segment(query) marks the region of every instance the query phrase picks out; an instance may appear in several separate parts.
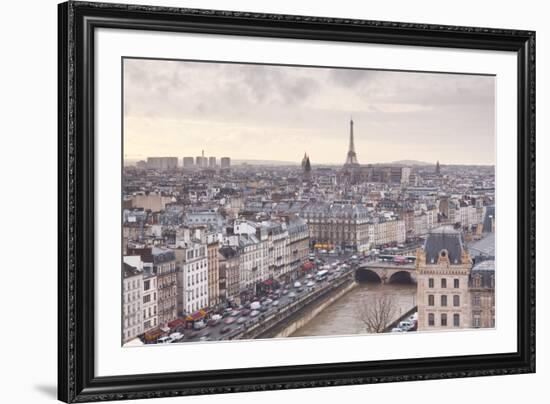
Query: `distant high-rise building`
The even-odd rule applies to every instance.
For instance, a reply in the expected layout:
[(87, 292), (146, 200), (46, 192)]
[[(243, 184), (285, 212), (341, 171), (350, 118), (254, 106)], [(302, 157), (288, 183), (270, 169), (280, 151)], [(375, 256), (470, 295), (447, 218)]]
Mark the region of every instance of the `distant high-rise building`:
[(194, 158), (192, 157), (183, 157), (183, 168), (193, 168), (194, 166)]
[(435, 169), (435, 172), (438, 176), (440, 173), (440, 165), (439, 161), (437, 161)]
[(212, 156), (210, 157), (209, 158), (209, 167), (211, 168), (215, 168), (216, 166), (216, 157)]
[(178, 157), (147, 157), (147, 166), (149, 169), (166, 170), (176, 169), (178, 166)]
[(230, 168), (231, 164), (231, 160), (230, 157), (222, 157), (220, 161), (221, 165), (221, 168), (224, 169)]

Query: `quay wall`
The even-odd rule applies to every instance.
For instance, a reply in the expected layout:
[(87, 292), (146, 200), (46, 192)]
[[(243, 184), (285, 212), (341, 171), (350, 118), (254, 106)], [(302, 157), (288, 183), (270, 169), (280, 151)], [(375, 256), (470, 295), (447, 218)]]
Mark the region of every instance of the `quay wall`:
[(324, 301), (316, 305), (310, 305), (311, 307), (305, 307), (303, 313), (301, 313), (294, 319), (289, 319), (291, 322), (287, 324), (274, 336), (275, 338), (292, 336), (291, 335), (317, 316), (322, 311), (357, 286), (357, 282), (353, 281), (335, 291), (325, 298)]
[(333, 284), (324, 287), (301, 299), (297, 300), (287, 307), (278, 312), (271, 315), (261, 322), (238, 334), (231, 335), (229, 339), (250, 339), (280, 337), (288, 336), (312, 319), (325, 308), (339, 298), (350, 291), (357, 285), (353, 278), (352, 274), (340, 278)]

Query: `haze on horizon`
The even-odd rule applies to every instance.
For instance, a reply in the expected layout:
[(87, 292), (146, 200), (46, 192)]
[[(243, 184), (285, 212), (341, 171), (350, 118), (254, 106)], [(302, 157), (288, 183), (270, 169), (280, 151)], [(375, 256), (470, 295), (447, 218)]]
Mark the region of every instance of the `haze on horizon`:
[(385, 163), (401, 160), (412, 160), (446, 164), (493, 165), (495, 158), (495, 76), (488, 76), (331, 68), (321, 68), (157, 60), (124, 59), (124, 155), (126, 160), (137, 160), (152, 156), (200, 156), (203, 149), (206, 156), (228, 156), (235, 160), (268, 160), (299, 163), (306, 151), (313, 164), (343, 164), (348, 150), (350, 116), (354, 121), (355, 147), (360, 164)]

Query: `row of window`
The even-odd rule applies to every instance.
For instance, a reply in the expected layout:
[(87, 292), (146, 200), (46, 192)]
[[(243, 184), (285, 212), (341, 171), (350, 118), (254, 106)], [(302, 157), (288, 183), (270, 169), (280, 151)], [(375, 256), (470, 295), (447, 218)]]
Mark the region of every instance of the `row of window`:
[(195, 274), (195, 276), (191, 275), (188, 275), (187, 280), (187, 285), (193, 285), (196, 283), (202, 282), (207, 280), (207, 274), (206, 272), (203, 272)]
[[(157, 306), (152, 306), (154, 307), (149, 307), (148, 310), (144, 309), (143, 312), (143, 318), (145, 319), (157, 314)], [(153, 310), (150, 309), (154, 308), (153, 309)]]
[[(143, 297), (143, 304), (151, 302), (151, 294), (149, 294), (144, 296)], [(153, 301), (155, 301), (157, 300), (156, 293), (155, 291), (153, 294)]]
[(135, 292), (131, 293), (124, 294), (124, 303), (132, 302), (133, 301), (140, 298), (141, 296), (140, 291), (133, 291)]
[(141, 281), (139, 278), (136, 282), (136, 280), (132, 280), (132, 282), (124, 282), (124, 291), (127, 291), (131, 289), (135, 289), (140, 287), (141, 285)]
[(207, 306), (206, 299), (203, 299), (198, 302), (188, 305), (188, 311), (193, 312)]
[[(428, 281), (428, 287), (430, 288), (434, 288), (435, 286), (435, 279), (433, 278), (429, 278)], [(459, 288), (460, 286), (460, 281), (458, 278), (454, 278), (456, 279), (453, 279), (453, 287), (455, 288)], [(443, 288), (447, 288), (447, 280), (446, 278), (442, 278), (441, 280), (440, 287)]]
[(188, 302), (196, 298), (202, 297), (203, 296), (207, 294), (206, 288), (203, 284), (200, 288), (201, 289), (193, 290), (193, 289), (188, 292), (191, 292), (187, 294), (187, 300)]
[[(448, 317), (447, 313), (441, 313), (440, 316), (440, 321), (439, 325), (442, 326), (448, 326)], [(460, 314), (456, 313), (452, 315), (453, 326), (455, 327), (459, 327), (460, 325)], [(428, 326), (435, 326), (436, 318), (435, 314), (433, 313), (428, 313)]]
[[(441, 295), (440, 298), (440, 305), (444, 307), (448, 305), (448, 296), (446, 295)], [(453, 306), (456, 307), (460, 306), (460, 295), (453, 295)], [(428, 305), (431, 306), (435, 306), (435, 296), (433, 295), (428, 295)]]

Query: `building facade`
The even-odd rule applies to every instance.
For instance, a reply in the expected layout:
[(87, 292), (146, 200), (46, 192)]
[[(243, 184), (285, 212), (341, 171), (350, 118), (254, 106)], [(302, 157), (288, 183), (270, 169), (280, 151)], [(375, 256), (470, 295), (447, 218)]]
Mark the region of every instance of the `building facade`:
[(156, 247), (152, 247), (153, 267), (154, 272), (157, 278), (158, 315), (158, 323), (162, 325), (167, 323), (177, 318), (177, 276), (175, 255), (173, 251), (168, 249)]
[(238, 248), (228, 246), (224, 246), (219, 249), (220, 259), (219, 265), (220, 267), (220, 272), (225, 278), (225, 299), (227, 303), (240, 303), (239, 297), (240, 289), (240, 270), (239, 272), (240, 258)]
[(181, 315), (188, 315), (208, 306), (208, 265), (207, 248), (206, 244), (197, 239), (192, 239), (187, 234), (186, 241), (180, 242), (178, 246), (175, 250), (178, 261), (178, 295), (177, 299), (178, 313)]
[(207, 237), (207, 254), (208, 276), (208, 307), (216, 307), (220, 302), (220, 288), (219, 281), (220, 283), (219, 266), (219, 243), (215, 234), (209, 234)]
[(491, 328), (495, 327), (495, 262), (492, 258), (476, 263), (472, 268), (469, 285), (470, 289), (471, 311), (471, 326), (474, 328)]
[(461, 233), (455, 230), (450, 226), (443, 226), (431, 231), (423, 247), (418, 249), (416, 257), (417, 284), (418, 330), (437, 330), (457, 328), (467, 328), (471, 325), (470, 320), (469, 283), (472, 262), (469, 254), (464, 247)]
[(122, 285), (123, 289), (122, 298), (122, 343), (125, 343), (137, 337), (143, 333), (142, 312), (142, 294), (141, 296), (143, 277), (143, 273), (137, 268), (123, 261), (122, 266)]
[(369, 246), (369, 215), (367, 210), (363, 205), (344, 202), (326, 203), (308, 203), (300, 213), (300, 215), (307, 223), (309, 229), (311, 242), (320, 245), (325, 245), (331, 249), (335, 248), (360, 252), (366, 251)]

